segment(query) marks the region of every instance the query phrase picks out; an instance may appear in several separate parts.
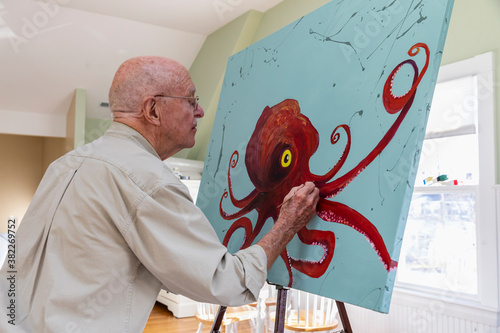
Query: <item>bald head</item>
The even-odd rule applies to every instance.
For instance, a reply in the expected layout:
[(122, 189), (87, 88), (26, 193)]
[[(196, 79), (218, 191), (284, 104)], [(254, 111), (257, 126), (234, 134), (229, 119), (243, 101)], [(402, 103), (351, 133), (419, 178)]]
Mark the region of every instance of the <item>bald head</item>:
[(148, 141), (162, 160), (183, 149), (192, 147), (195, 142), (196, 127), (198, 119), (203, 117), (204, 113), (203, 109), (197, 104), (196, 89), (187, 69), (179, 63), (171, 59), (161, 57), (146, 56), (129, 59), (118, 68), (110, 88), (109, 95), (110, 108), (113, 114), (113, 121), (122, 123), (134, 129)]
[(173, 89), (178, 85), (180, 79), (184, 77), (188, 72), (184, 66), (174, 60), (162, 57), (150, 56), (143, 56), (130, 59), (124, 62), (118, 69), (115, 75), (109, 91), (109, 98), (110, 108), (113, 113), (118, 112), (137, 113), (140, 111), (142, 102), (145, 97), (158, 94), (171, 94)]

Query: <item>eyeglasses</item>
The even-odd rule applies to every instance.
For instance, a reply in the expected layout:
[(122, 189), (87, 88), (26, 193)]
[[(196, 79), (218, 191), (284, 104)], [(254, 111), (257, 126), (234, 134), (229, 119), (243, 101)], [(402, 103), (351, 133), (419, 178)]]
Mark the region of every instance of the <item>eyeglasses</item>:
[(194, 104), (192, 104), (194, 108), (195, 112), (198, 108), (199, 96), (192, 97), (178, 96), (159, 95), (154, 95), (154, 97), (158, 97), (175, 98), (188, 99), (192, 99), (194, 100)]

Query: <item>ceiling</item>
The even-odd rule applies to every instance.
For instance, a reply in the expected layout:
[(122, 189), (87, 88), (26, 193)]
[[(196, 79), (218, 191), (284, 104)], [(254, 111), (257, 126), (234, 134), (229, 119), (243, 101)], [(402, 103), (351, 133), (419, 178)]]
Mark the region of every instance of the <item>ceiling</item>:
[[(57, 0), (58, 3), (65, 7), (107, 15), (114, 16), (188, 32), (199, 34), (207, 36), (229, 22), (251, 9), (264, 12), (278, 4), (284, 0), (140, 0)], [(44, 3), (48, 0), (39, 0)]]
[[(0, 133), (46, 136), (64, 136), (64, 130), (57, 133), (40, 127), (60, 127), (69, 108), (76, 87), (85, 89), (87, 117), (110, 119), (109, 109), (100, 106), (102, 102), (107, 102), (108, 90), (115, 71), (124, 60), (139, 55), (159, 55), (173, 58), (189, 68), (195, 59), (207, 36), (234, 19), (251, 9), (264, 12), (284, 0), (74, 0), (0, 0), (0, 80)], [(33, 130), (27, 128), (43, 129)]]

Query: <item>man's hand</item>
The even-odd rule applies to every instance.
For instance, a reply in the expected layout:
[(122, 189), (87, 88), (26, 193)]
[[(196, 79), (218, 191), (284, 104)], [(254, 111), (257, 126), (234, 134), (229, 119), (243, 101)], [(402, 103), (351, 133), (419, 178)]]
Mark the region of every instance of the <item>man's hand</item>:
[(279, 217), (276, 223), (284, 223), (289, 228), (294, 230), (294, 234), (309, 222), (316, 213), (316, 207), (319, 200), (319, 191), (312, 182), (307, 182), (304, 184), (293, 188), (284, 199)]
[(267, 267), (269, 270), (276, 259), (296, 233), (309, 222), (316, 213), (316, 206), (319, 200), (319, 191), (311, 181), (304, 184), (293, 188), (284, 199), (279, 216), (273, 227), (257, 244), (261, 246), (265, 251), (267, 256)]

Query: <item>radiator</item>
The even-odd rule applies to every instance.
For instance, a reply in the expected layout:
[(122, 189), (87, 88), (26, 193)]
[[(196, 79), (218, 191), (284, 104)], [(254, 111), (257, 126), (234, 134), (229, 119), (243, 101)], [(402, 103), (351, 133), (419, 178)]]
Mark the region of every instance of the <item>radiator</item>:
[(417, 305), (408, 305), (393, 301), (390, 309), (389, 314), (381, 314), (370, 310), (346, 304), (349, 319), (352, 327), (352, 331), (356, 333), (500, 333), (500, 327), (498, 327), (499, 314), (494, 311), (476, 309), (472, 311), (463, 310), (465, 314), (458, 316), (456, 314), (456, 309), (453, 310), (449, 309), (447, 304), (443, 302), (430, 301), (425, 304)]

